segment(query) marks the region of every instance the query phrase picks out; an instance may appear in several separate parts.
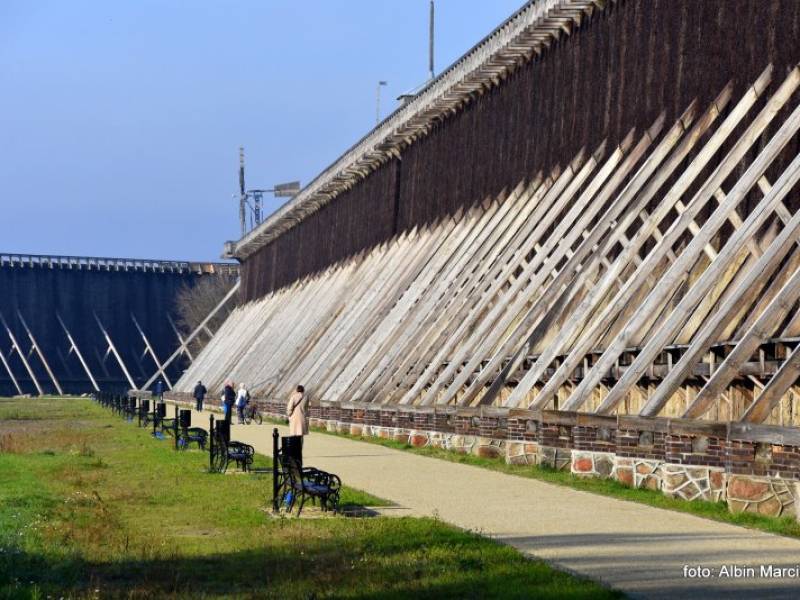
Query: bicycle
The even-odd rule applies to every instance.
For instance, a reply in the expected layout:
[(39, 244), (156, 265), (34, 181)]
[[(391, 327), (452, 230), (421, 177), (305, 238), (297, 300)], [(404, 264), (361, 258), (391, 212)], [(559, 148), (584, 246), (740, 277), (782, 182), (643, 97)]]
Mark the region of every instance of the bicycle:
[(258, 425), (262, 425), (263, 421), (262, 415), (258, 411), (256, 405), (250, 405), (245, 408), (244, 415), (245, 424), (248, 425), (253, 422)]

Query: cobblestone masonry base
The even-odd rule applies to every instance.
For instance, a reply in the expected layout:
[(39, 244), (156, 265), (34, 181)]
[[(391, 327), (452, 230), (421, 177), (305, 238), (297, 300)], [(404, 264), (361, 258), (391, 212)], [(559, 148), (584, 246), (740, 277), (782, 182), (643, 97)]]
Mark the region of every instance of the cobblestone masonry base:
[[(612, 478), (628, 486), (653, 490), (679, 499), (725, 502), (731, 512), (749, 512), (776, 517), (791, 515), (800, 520), (800, 463), (796, 460), (800, 453), (798, 447), (726, 438), (720, 424), (686, 426), (657, 420), (648, 423), (622, 416), (615, 432), (612, 422), (585, 422), (569, 413), (550, 413), (541, 417), (514, 414), (506, 418), (489, 413), (409, 412), (342, 407), (311, 406), (310, 425), (335, 433), (389, 439), (419, 448), (428, 446), (485, 458), (503, 459), (512, 465), (543, 465), (584, 477)], [(262, 413), (284, 419), (281, 404), (261, 402)], [(171, 393), (172, 400), (189, 400)], [(669, 427), (682, 429), (673, 433), (667, 431)]]

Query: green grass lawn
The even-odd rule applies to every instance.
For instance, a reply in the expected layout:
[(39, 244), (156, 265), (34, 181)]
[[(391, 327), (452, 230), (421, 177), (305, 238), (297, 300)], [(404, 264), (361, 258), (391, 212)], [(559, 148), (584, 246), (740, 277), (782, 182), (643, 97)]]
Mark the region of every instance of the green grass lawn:
[[(531, 478), (624, 500), (647, 504), (655, 507), (683, 512), (706, 518), (787, 536), (800, 538), (800, 522), (792, 516), (776, 518), (750, 513), (730, 513), (725, 502), (689, 501), (669, 497), (657, 491), (646, 489), (636, 489), (626, 486), (615, 480), (575, 476), (570, 471), (558, 471), (549, 467), (505, 464), (504, 459), (481, 458), (470, 454), (463, 454), (439, 448), (429, 447), (417, 448), (408, 444), (388, 439), (367, 436), (361, 437), (327, 431), (326, 429), (314, 427), (312, 431), (376, 444), (434, 458), (481, 467), (513, 475)], [(270, 419), (277, 424), (280, 420)]]
[[(198, 451), (174, 452), (169, 441), (156, 441), (144, 431), (85, 399), (0, 399), (0, 598), (145, 598), (160, 597), (403, 598), (411, 596), (426, 598), (618, 598), (617, 594), (524, 557), (513, 549), (433, 519), (397, 518), (273, 518), (269, 516), (271, 479), (249, 475), (213, 475), (206, 472), (207, 454)], [(377, 505), (380, 500), (357, 490), (345, 489), (343, 503)], [(255, 466), (268, 466), (268, 459), (258, 455)]]

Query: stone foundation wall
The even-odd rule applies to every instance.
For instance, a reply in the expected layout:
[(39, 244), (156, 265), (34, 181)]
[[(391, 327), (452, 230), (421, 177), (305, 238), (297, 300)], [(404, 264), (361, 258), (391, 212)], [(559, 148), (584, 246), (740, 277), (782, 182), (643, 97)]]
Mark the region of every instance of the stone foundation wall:
[[(611, 478), (631, 487), (660, 491), (665, 495), (690, 501), (726, 502), (732, 512), (750, 512), (772, 516), (797, 515), (800, 511), (800, 432), (791, 428), (625, 416), (609, 417), (554, 411), (505, 410), (496, 408), (443, 408), (381, 407), (342, 403), (313, 405), (309, 409), (311, 426), (342, 434), (389, 439), (415, 447), (434, 447), (485, 458), (501, 458), (513, 465), (536, 465), (569, 471), (577, 476)], [(285, 416), (285, 402), (258, 400), (261, 413), (280, 418)], [(189, 401), (188, 394), (166, 394), (170, 399)]]

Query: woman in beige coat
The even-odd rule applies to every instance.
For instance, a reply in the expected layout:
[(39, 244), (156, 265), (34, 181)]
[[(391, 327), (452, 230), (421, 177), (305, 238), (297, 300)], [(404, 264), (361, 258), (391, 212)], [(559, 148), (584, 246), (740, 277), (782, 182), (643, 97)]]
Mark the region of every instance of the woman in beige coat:
[(289, 419), (289, 435), (294, 436), (298, 435), (302, 436), (307, 435), (309, 431), (308, 427), (307, 410), (308, 401), (304, 393), (304, 386), (298, 385), (296, 389), (290, 396), (287, 406), (287, 416)]

